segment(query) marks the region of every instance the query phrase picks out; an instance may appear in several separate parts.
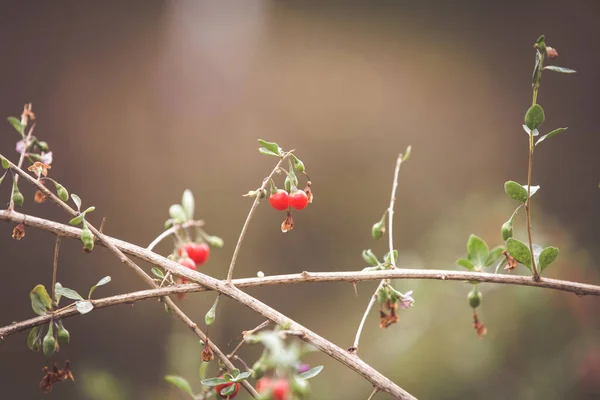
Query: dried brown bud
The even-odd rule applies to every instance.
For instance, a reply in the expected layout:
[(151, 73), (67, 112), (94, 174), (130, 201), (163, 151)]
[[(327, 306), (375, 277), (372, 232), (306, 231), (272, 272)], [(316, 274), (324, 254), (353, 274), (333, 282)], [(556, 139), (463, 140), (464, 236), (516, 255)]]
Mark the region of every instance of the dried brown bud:
[(12, 238), (17, 240), (21, 240), (25, 235), (24, 225), (25, 224), (21, 223), (17, 225), (13, 230)]
[(513, 257), (505, 250), (501, 253), (506, 256), (506, 265), (504, 269), (509, 271), (510, 272), (517, 268), (518, 264), (518, 261)]
[(558, 53), (556, 49), (549, 46), (546, 46), (546, 56), (550, 59), (554, 59), (558, 57)]
[(43, 203), (45, 202), (47, 197), (46, 196), (44, 193), (39, 190), (35, 192), (34, 199), (35, 203)]
[(487, 332), (487, 329), (484, 324), (480, 321), (479, 322), (478, 316), (476, 312), (474, 312), (473, 315), (473, 327), (475, 330), (480, 340)]
[(294, 222), (290, 212), (288, 210), (286, 218), (283, 222), (281, 226), (281, 229), (283, 233), (290, 231), (294, 228)]
[(385, 303), (385, 308), (391, 311), (390, 312), (389, 316), (384, 310), (380, 309), (380, 327), (384, 329), (388, 328), (391, 325), (398, 322), (399, 318), (396, 312), (398, 306), (397, 302), (393, 302), (388, 299)]
[(22, 112), (21, 119), (21, 124), (25, 126), (28, 124), (29, 119), (34, 120), (35, 120), (35, 114), (31, 111), (32, 109), (32, 105), (33, 104), (29, 103), (24, 105), (23, 114)]
[(204, 362), (209, 362), (213, 360), (214, 359), (214, 355), (212, 350), (209, 345), (209, 340), (207, 337), (207, 340), (204, 346), (204, 348), (201, 354), (201, 357)]

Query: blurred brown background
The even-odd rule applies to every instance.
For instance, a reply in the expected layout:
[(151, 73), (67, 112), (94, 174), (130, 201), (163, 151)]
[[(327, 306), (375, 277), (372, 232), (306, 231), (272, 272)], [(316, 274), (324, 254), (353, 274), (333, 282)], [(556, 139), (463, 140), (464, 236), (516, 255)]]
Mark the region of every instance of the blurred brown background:
[[(222, 278), (251, 201), (239, 195), (258, 186), (275, 161), (258, 154), (256, 140), (259, 136), (297, 150), (313, 180), (315, 202), (305, 211), (296, 213), (296, 230), (283, 236), (278, 227), (284, 215), (260, 206), (238, 261), (236, 276), (311, 271), (359, 270), (364, 267), (359, 253), (366, 247), (383, 254), (388, 244), (371, 242), (369, 229), (387, 205), (396, 155), (412, 143), (414, 155), (401, 171), (395, 230), (403, 268), (457, 268), (452, 262), (464, 255), (467, 236), (475, 232), (493, 245), (500, 244), (500, 227), (516, 205), (502, 193), (504, 180), (526, 181), (527, 137), (520, 126), (531, 99), (532, 42), (542, 33), (561, 56), (553, 63), (578, 70), (577, 75), (544, 74), (539, 100), (548, 115), (543, 131), (566, 125), (570, 130), (541, 146), (535, 156), (534, 182), (542, 187), (534, 201), (533, 218), (536, 242), (561, 247), (559, 261), (545, 275), (600, 284), (598, 268), (600, 145), (597, 123), (600, 46), (596, 27), (599, 8), (597, 1), (411, 2), (128, 1), (78, 2), (3, 1), (0, 5), (0, 115), (19, 115), (24, 102), (32, 102), (39, 121), (35, 133), (50, 143), (55, 156), (51, 175), (96, 208), (91, 222), (107, 217), (106, 233), (144, 246), (160, 233), (169, 205), (180, 200), (183, 189), (190, 188), (197, 197), (197, 214), (208, 222), (207, 230), (226, 239), (226, 248), (214, 251), (203, 272)], [(466, 298), (469, 287), (461, 283), (403, 281), (396, 284), (401, 290), (415, 289), (416, 307), (402, 312), (400, 323), (382, 332), (373, 311), (361, 341), (361, 357), (420, 399), (592, 399), (600, 395), (600, 300), (530, 288), (483, 285), (484, 301), (480, 314), (490, 333), (482, 340), (476, 339)], [(152, 301), (100, 311), (65, 322), (73, 338), (57, 359), (71, 358), (76, 382), (57, 385), (48, 399), (178, 399), (182, 396), (162, 382), (164, 373), (185, 375), (199, 391), (200, 346), (187, 329), (164, 312), (161, 305)], [(249, 292), (343, 347), (351, 346), (359, 320), (376, 283), (360, 283), (358, 300), (349, 284), (309, 285), (255, 289)], [(53, 236), (30, 229), (20, 243), (10, 239), (12, 225), (3, 224), (0, 233), (2, 300), (0, 324), (32, 317), (28, 293), (36, 283), (50, 284)], [(96, 292), (97, 297), (145, 288), (136, 277), (101, 247), (91, 255), (82, 254), (78, 242), (66, 242), (61, 251), (59, 282), (84, 292), (106, 274), (114, 281)], [(43, 396), (37, 387), (46, 359), (26, 348), (26, 333), (10, 336), (0, 350), (0, 398), (35, 399)], [(371, 389), (368, 383), (322, 354), (312, 354), (306, 361), (327, 367), (312, 383), (314, 399), (366, 399)], [(263, 319), (225, 298), (211, 333), (226, 352), (235, 346), (242, 330), (253, 328)], [(27, 201), (23, 211), (65, 222), (69, 219), (51, 204), (33, 205), (31, 188), (21, 185)], [(215, 295), (198, 293), (182, 304), (194, 319), (201, 322)], [(0, 135), (0, 152), (16, 160), (14, 131), (6, 123)], [(260, 349), (248, 348), (241, 355), (252, 364)], [(523, 238), (523, 215), (518, 215), (517, 235)], [(3, 184), (0, 194), (7, 202), (11, 185)], [(167, 243), (158, 250), (168, 255)]]

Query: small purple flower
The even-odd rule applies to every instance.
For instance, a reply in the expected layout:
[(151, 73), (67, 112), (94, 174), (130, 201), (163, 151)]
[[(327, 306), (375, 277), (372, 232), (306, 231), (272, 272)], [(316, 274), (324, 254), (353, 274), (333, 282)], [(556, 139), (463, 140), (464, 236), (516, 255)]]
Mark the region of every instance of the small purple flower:
[(413, 291), (412, 290), (407, 292), (403, 295), (403, 297), (401, 301), (400, 301), (399, 305), (403, 310), (412, 306), (414, 302), (414, 300), (411, 295), (412, 295)]
[(16, 143), (16, 151), (17, 153), (21, 153), (25, 152), (26, 148), (25, 145), (24, 140), (21, 140)]
[(308, 364), (298, 364), (296, 368), (297, 368), (298, 373), (302, 373), (306, 372), (310, 369), (310, 365)]
[(51, 164), (53, 160), (53, 156), (51, 151), (47, 153), (42, 153), (40, 157), (40, 161), (45, 164), (49, 165)]

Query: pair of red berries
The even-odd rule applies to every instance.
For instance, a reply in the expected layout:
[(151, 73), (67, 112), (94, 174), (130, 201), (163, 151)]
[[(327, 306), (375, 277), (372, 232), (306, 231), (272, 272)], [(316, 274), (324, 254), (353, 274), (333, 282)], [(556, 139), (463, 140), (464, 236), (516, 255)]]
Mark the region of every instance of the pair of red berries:
[(256, 386), (256, 389), (259, 394), (264, 394), (270, 391), (271, 393), (271, 399), (276, 400), (289, 400), (290, 386), (289, 381), (285, 379), (276, 379), (274, 380), (268, 377), (264, 377), (259, 379)]
[[(179, 247), (178, 252), (181, 257), (183, 252), (187, 253), (188, 259), (192, 260), (194, 264), (193, 268), (179, 262), (183, 265), (196, 271), (196, 267), (201, 265), (205, 263), (208, 259), (210, 252), (210, 247), (205, 243), (198, 243), (188, 242)], [(184, 257), (182, 260), (186, 260)]]
[(289, 193), (281, 188), (274, 193), (270, 197), (270, 203), (273, 208), (280, 211), (288, 209), (290, 207), (299, 210), (305, 209), (309, 202), (308, 194), (301, 190), (296, 190), (288, 194)]
[(227, 382), (229, 383), (225, 383), (218, 385), (215, 387), (217, 395), (217, 398), (222, 399), (232, 399), (236, 397), (240, 389), (240, 383), (235, 383), (236, 387), (234, 391), (234, 392), (227, 396), (222, 396), (220, 393), (222, 390), (234, 384), (233, 382)]

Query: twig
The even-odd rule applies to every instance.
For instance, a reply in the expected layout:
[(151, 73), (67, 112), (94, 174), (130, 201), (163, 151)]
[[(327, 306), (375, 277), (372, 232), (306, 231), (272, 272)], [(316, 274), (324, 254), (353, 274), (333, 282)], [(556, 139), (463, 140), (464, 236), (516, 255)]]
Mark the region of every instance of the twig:
[(261, 187), (257, 190), (258, 194), (256, 196), (249, 212), (243, 226), (233, 253), (228, 271), (227, 278), (227, 282), (230, 283), (232, 279), (235, 265), (241, 246), (246, 234), (246, 232), (252, 217), (258, 205), (260, 200), (261, 194), (273, 176), (279, 169), (284, 160), (288, 158), (293, 152), (293, 150), (287, 152), (281, 157), (276, 165), (269, 175), (263, 180)]
[[(33, 123), (27, 134), (25, 138), (23, 138), (24, 147), (21, 153), (20, 152), (20, 157), (17, 164), (18, 169), (21, 169), (25, 158), (26, 153), (30, 143), (29, 142), (31, 138), (33, 131), (35, 127), (35, 123)], [(8, 210), (14, 210), (14, 202), (13, 197), (14, 193), (14, 189), (18, 184), (19, 177), (16, 173), (13, 178), (14, 179), (12, 188)]]
[[(533, 281), (530, 276), (501, 274), (468, 271), (425, 269), (397, 269), (393, 270), (365, 271), (313, 272), (305, 271), (301, 273), (237, 279), (232, 280), (232, 284), (240, 288), (290, 284), (337, 282), (347, 282), (351, 283), (365, 281), (388, 279), (428, 280), (457, 281), (473, 281), (502, 284), (536, 287), (567, 292), (582, 296), (587, 295), (600, 296), (600, 286), (570, 281), (547, 278), (543, 278), (538, 282)], [(46, 231), (66, 238), (79, 240), (81, 233), (81, 229), (13, 211), (0, 210), (0, 220), (22, 223), (29, 227)], [(114, 238), (105, 236), (105, 238), (126, 254), (147, 262), (153, 265), (164, 269), (173, 268), (179, 265), (163, 257), (142, 247)], [(170, 293), (199, 292), (213, 290), (209, 287), (196, 284), (178, 285), (182, 289), (164, 288), (174, 291)], [(224, 285), (226, 281), (217, 281)]]
[(227, 358), (231, 359), (237, 352), (245, 342), (248, 335), (251, 335), (269, 325), (272, 322), (269, 320), (267, 320), (262, 323), (256, 327), (248, 331), (243, 331), (242, 334), (242, 339), (239, 343), (233, 350), (230, 354), (227, 355)]
[(177, 231), (191, 227), (200, 227), (204, 225), (204, 221), (200, 220), (189, 221), (182, 224), (175, 225), (168, 229), (163, 232), (158, 236), (148, 245), (147, 249), (151, 251), (163, 240), (171, 235), (176, 233)]
[[(116, 255), (119, 260), (130, 268), (143, 280), (150, 286), (154, 288), (159, 288), (152, 277), (145, 273), (143, 269), (141, 268), (129, 258), (105, 235), (97, 230), (93, 225), (88, 222), (87, 225), (90, 230), (103, 245)], [(167, 296), (162, 299), (175, 315), (179, 318), (202, 340), (209, 343), (215, 355), (231, 370), (235, 367), (220, 349), (211, 341), (207, 341), (207, 337), (189, 317)], [(9, 161), (11, 168), (31, 184), (35, 186), (67, 213), (73, 216), (78, 215), (78, 212), (73, 209), (59, 198), (44, 185), (39, 182)], [(258, 397), (258, 393), (246, 380), (241, 383), (247, 391), (254, 397)]]
[(53, 266), (52, 285), (51, 290), (52, 295), (51, 302), (53, 308), (55, 307), (56, 303), (55, 301), (56, 297), (55, 289), (56, 285), (57, 277), (58, 262), (59, 252), (61, 242), (61, 238), (62, 239), (60, 235), (56, 235), (55, 249), (54, 253)]
[[(399, 154), (396, 162), (389, 206), (387, 210), (388, 216), (388, 235), (390, 258), (392, 269), (396, 269), (396, 261), (394, 256), (393, 235), (393, 222), (394, 206), (395, 204), (399, 173), (403, 158), (403, 154)], [(360, 337), (369, 313), (374, 305), (377, 294), (381, 287), (385, 284), (386, 280), (384, 279), (379, 284), (369, 302), (358, 327), (353, 346), (352, 345), (353, 351), (358, 352)]]
[(367, 399), (368, 400), (372, 400), (379, 391), (379, 389), (378, 388), (374, 388), (373, 390)]

